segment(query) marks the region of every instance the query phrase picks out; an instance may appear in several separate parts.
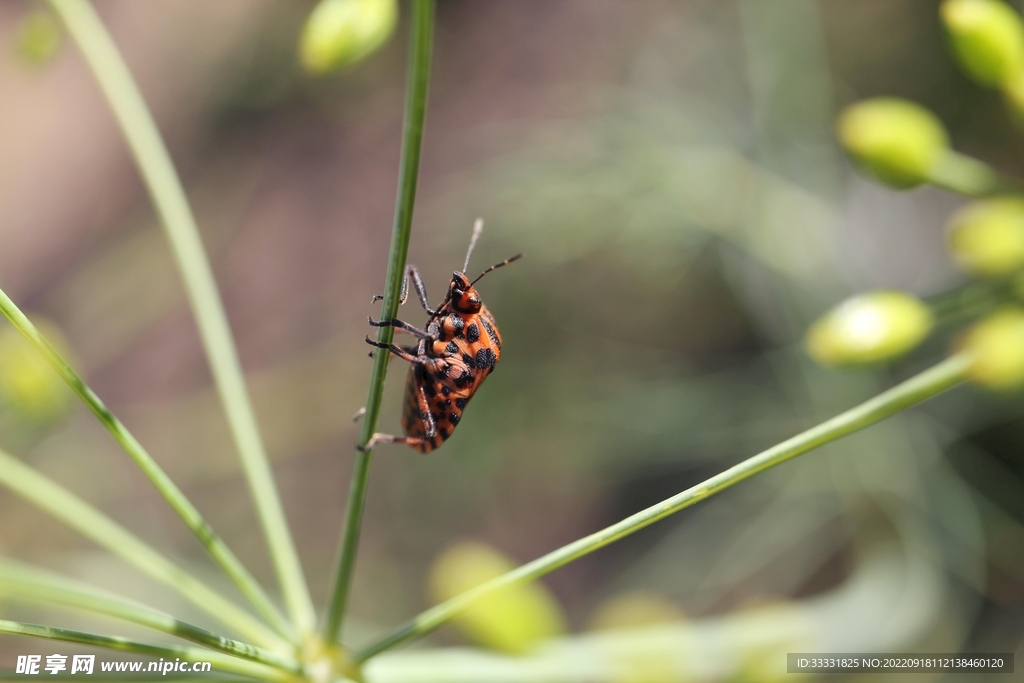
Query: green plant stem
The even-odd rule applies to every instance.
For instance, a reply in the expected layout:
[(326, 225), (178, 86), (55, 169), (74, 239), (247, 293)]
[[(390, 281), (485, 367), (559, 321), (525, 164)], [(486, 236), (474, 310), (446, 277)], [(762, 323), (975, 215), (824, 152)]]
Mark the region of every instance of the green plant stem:
[(190, 302), (213, 375), (273, 559), (289, 614), (300, 631), (309, 632), (315, 627), (315, 614), (306, 583), (272, 475), (225, 312), (188, 200), (156, 125), (129, 71), (112, 40), (93, 8), (86, 0), (49, 0), (77, 44), (107, 99), (130, 148), (168, 238)]
[(66, 489), (0, 449), (0, 483), (16, 494), (152, 577), (172, 587), (191, 602), (239, 634), (255, 643), (277, 649), (288, 648), (287, 643), (255, 617), (227, 600), (120, 525)]
[(219, 635), (143, 605), (80, 582), (51, 573), (39, 567), (23, 565), (6, 559), (0, 559), (0, 599), (45, 602), (79, 609), (95, 614), (100, 614), (140, 625), (175, 636), (229, 655), (260, 663), (294, 673), (301, 673), (302, 667), (297, 659)]
[[(397, 316), (401, 286), (405, 271), (415, 198), (428, 95), (434, 26), (434, 0), (413, 0), (411, 4), (411, 28), (400, 173), (381, 319), (389, 320)], [(323, 637), (327, 643), (339, 641), (356, 558), (369, 474), (372, 452), (360, 450), (356, 456), (351, 482), (337, 565), (336, 577), (323, 627)], [(376, 429), (390, 354), (379, 349), (374, 356), (359, 443), (361, 447), (368, 443)], [(377, 342), (392, 343), (393, 327), (378, 327)]]
[[(0, 633), (33, 637), (81, 644), (160, 657), (166, 660), (182, 659), (191, 662), (208, 662), (219, 671), (226, 671), (263, 680), (292, 681), (295, 677), (290, 673), (209, 650), (190, 647), (170, 646), (163, 646), (140, 642), (118, 637), (107, 636), (72, 630), (14, 621), (0, 620)], [(98, 666), (93, 673), (98, 673)]]
[(1015, 180), (1002, 176), (985, 163), (963, 154), (950, 150), (942, 156), (929, 173), (929, 182), (945, 189), (971, 197), (981, 197), (1001, 193), (1024, 193), (1024, 185)]
[(0, 289), (0, 311), (48, 362), (86, 405), (166, 500), (211, 555), (265, 619), (280, 633), (286, 637), (293, 637), (292, 629), (253, 577), (187, 498), (128, 430), (109, 410), (6, 294)]
[(851, 409), (738, 464), (703, 482), (604, 529), (560, 548), (422, 613), (385, 638), (356, 653), (353, 658), (357, 664), (395, 646), (424, 636), (464, 611), (480, 598), (510, 586), (529, 582), (730, 487), (758, 473), (873, 424), (936, 395), (964, 381), (970, 360), (962, 354), (950, 358)]
[(973, 281), (963, 286), (926, 298), (925, 302), (932, 312), (938, 327), (953, 327), (986, 314), (1013, 299), (1011, 282), (1004, 280), (989, 280), (987, 281)]

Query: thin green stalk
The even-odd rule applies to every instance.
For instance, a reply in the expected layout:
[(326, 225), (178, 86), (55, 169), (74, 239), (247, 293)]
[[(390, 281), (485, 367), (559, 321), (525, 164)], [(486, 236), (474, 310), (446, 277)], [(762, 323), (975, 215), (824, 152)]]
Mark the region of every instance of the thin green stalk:
[(6, 559), (0, 559), (0, 598), (44, 602), (80, 609), (95, 614), (100, 614), (151, 628), (236, 657), (253, 661), (294, 673), (302, 673), (302, 667), (296, 658), (225, 637), (180, 620), (167, 614), (80, 582), (51, 573), (39, 567), (25, 565)]
[(86, 0), (49, 0), (77, 44), (107, 99), (130, 148), (168, 238), (190, 302), (215, 381), (272, 556), (291, 620), (301, 630), (309, 633), (315, 626), (315, 614), (306, 583), (272, 475), (225, 312), (188, 200), (160, 134), (130, 73), (112, 40), (93, 8)]
[(1024, 189), (1024, 185), (1015, 180), (1002, 176), (985, 163), (963, 154), (950, 150), (945, 153), (930, 172), (928, 180), (932, 184), (957, 193), (973, 197), (981, 197), (1001, 193), (1021, 193)]
[(0, 483), (16, 494), (152, 577), (172, 587), (191, 602), (239, 634), (253, 642), (276, 649), (287, 648), (287, 643), (254, 616), (227, 600), (120, 525), (66, 489), (0, 449)]
[[(160, 657), (170, 662), (180, 659), (190, 662), (208, 662), (219, 671), (225, 671), (261, 679), (287, 682), (295, 680), (294, 676), (290, 673), (209, 650), (191, 647), (163, 646), (135, 641), (119, 637), (107, 636), (72, 630), (14, 621), (0, 620), (0, 633), (33, 637), (81, 644)], [(99, 672), (99, 666), (94, 666), (94, 675)], [(69, 672), (70, 663), (66, 663)]]
[(0, 289), (0, 310), (57, 372), (86, 405), (167, 501), (211, 555), (265, 619), (280, 633), (288, 638), (294, 638), (293, 630), (246, 568), (214, 531), (194, 506), (128, 430), (109, 410), (6, 294)]
[[(406, 98), (400, 171), (392, 236), (381, 315), (381, 319), (391, 319), (397, 316), (401, 286), (405, 271), (415, 198), (428, 95), (434, 26), (434, 0), (412, 0), (411, 26)], [(326, 642), (332, 644), (339, 641), (356, 558), (372, 453), (360, 450), (356, 455), (339, 552), (336, 576), (328, 611), (323, 624), (323, 636)], [(359, 444), (364, 447), (375, 433), (387, 370), (390, 358), (386, 351), (377, 350), (372, 368)], [(392, 343), (393, 327), (378, 327), (377, 342)]]
[(970, 362), (969, 358), (961, 354), (950, 358), (847, 411), (738, 464), (703, 482), (604, 529), (567, 545), (430, 609), (422, 613), (386, 637), (356, 653), (353, 658), (357, 664), (393, 647), (424, 636), (464, 611), (480, 598), (510, 586), (529, 582), (705, 499), (760, 472), (871, 425), (953, 387), (962, 382)]

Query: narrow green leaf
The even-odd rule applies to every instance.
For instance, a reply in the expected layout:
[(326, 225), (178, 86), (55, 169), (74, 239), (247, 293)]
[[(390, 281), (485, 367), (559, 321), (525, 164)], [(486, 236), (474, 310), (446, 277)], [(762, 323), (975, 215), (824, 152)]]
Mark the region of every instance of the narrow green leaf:
[[(383, 301), (381, 319), (392, 319), (397, 315), (401, 285), (405, 272), (415, 198), (428, 94), (434, 25), (435, 0), (413, 0), (407, 82), (407, 89), (399, 183)], [(336, 575), (328, 610), (323, 627), (323, 637), (328, 644), (335, 643), (340, 636), (356, 558), (372, 453), (368, 451), (359, 451), (356, 456), (347, 504)], [(376, 354), (372, 368), (359, 444), (364, 447), (375, 433), (389, 360), (388, 352), (381, 351)], [(389, 344), (393, 338), (393, 327), (378, 327), (377, 341)]]
[[(315, 625), (315, 613), (264, 448), (224, 308), (188, 200), (157, 127), (125, 63), (92, 6), (85, 0), (49, 0), (80, 49), (108, 101), (137, 164), (172, 248), (227, 417), (270, 550), (292, 621), (304, 632), (312, 631)], [(243, 579), (240, 565), (222, 564), (236, 582)], [(254, 600), (257, 585), (240, 585), (247, 596)], [(267, 617), (266, 603), (256, 607)]]
[(239, 634), (259, 644), (277, 648), (285, 646), (284, 641), (253, 616), (227, 600), (120, 525), (66, 489), (0, 449), (0, 484), (154, 578), (172, 587), (194, 604)]
[(0, 310), (67, 383), (153, 484), (215, 560), (265, 618), (285, 637), (292, 636), (292, 630), (253, 577), (187, 498), (136, 439), (74, 371), (24, 314), (4, 292), (0, 289)]
[(180, 620), (165, 613), (78, 581), (51, 573), (39, 567), (24, 565), (8, 559), (0, 558), (0, 599), (45, 602), (78, 609), (119, 619), (151, 628), (233, 656), (257, 662), (295, 673), (301, 673), (301, 665), (295, 658), (222, 636)]
[[(294, 677), (290, 673), (209, 650), (190, 647), (163, 646), (140, 642), (118, 637), (99, 635), (90, 633), (22, 622), (0, 620), (0, 633), (33, 637), (87, 645), (160, 657), (166, 660), (182, 659), (191, 662), (210, 662), (212, 670), (229, 672), (270, 681), (293, 681)], [(94, 670), (94, 676), (99, 672)]]
[(560, 548), (426, 611), (408, 622), (388, 636), (356, 653), (353, 658), (355, 662), (360, 663), (390, 648), (424, 636), (446, 623), (481, 598), (501, 589), (534, 580), (734, 485), (758, 473), (871, 425), (964, 382), (971, 358), (958, 354), (851, 409), (738, 464), (707, 480), (604, 529)]

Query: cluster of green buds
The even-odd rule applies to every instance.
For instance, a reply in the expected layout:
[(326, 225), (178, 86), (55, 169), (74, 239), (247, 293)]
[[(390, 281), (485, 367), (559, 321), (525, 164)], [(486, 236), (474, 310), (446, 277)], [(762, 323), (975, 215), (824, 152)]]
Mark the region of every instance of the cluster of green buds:
[[(894, 98), (877, 98), (854, 104), (841, 113), (836, 127), (839, 141), (858, 168), (894, 188), (909, 188), (928, 182), (971, 196), (986, 195), (956, 212), (949, 221), (947, 246), (953, 260), (970, 276), (1013, 285), (998, 287), (997, 302), (1003, 305), (962, 334), (956, 350), (970, 358), (968, 376), (980, 385), (999, 391), (1024, 387), (1024, 310), (1011, 302), (1024, 297), (1024, 196), (1016, 194), (993, 194), (1011, 186), (984, 164), (952, 151), (946, 130), (934, 114), (918, 104)], [(927, 304), (904, 292), (885, 291), (858, 295), (834, 307), (809, 328), (806, 338), (807, 351), (818, 363), (829, 366), (867, 365), (894, 360), (918, 346), (931, 332), (936, 321)], [(952, 49), (964, 71), (980, 85), (1001, 88), (1024, 116), (1024, 25), (1019, 14), (1001, 0), (944, 0), (940, 13), (949, 33)]]
[(397, 0), (321, 0), (310, 14), (300, 40), (299, 53), (301, 63), (309, 73), (317, 75), (325, 74), (349, 67), (359, 62), (374, 52), (386, 42), (393, 32), (398, 16)]

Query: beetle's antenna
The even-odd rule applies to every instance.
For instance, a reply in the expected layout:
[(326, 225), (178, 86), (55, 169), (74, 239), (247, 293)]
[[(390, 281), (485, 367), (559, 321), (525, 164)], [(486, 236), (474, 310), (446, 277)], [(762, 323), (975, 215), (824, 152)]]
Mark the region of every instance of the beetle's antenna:
[(482, 231), (483, 225), (483, 218), (477, 218), (474, 224), (473, 232), (464, 265), (463, 272), (467, 271), (469, 262), (479, 236)]
[(524, 253), (519, 253), (509, 258), (486, 269), (474, 280), (470, 284), (471, 287), (485, 275), (492, 271), (509, 264), (519, 259), (524, 256)]

